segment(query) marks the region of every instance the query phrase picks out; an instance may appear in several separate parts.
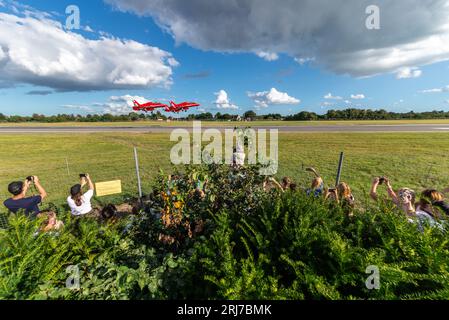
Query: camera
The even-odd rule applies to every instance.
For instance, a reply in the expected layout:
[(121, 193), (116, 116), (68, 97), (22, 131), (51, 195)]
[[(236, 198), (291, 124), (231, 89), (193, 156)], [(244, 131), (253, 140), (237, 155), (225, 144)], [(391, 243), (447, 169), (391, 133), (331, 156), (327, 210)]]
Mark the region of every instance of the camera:
[(29, 182), (34, 182), (34, 177), (33, 176), (29, 176), (25, 179)]
[(82, 173), (78, 175), (80, 176), (78, 177), (82, 178), (86, 178), (87, 177), (85, 173)]

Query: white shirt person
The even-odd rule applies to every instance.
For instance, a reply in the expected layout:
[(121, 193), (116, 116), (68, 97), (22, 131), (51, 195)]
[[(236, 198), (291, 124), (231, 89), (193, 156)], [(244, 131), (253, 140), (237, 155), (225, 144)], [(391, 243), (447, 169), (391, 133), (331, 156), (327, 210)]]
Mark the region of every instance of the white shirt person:
[[(93, 210), (92, 206), (91, 201), (94, 195), (94, 185), (91, 180), (88, 174), (86, 174), (85, 177), (80, 177), (81, 183), (73, 186), (70, 190), (70, 194), (67, 199), (67, 202), (71, 210), (71, 214), (75, 216), (79, 216), (84, 215), (89, 213)], [(83, 194), (82, 191), (82, 187), (88, 183), (89, 190)]]

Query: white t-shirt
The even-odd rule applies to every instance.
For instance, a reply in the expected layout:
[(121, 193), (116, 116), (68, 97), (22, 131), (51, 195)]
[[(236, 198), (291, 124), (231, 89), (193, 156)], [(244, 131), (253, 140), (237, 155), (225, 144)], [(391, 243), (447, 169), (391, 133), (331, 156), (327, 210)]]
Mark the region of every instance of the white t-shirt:
[(79, 215), (83, 215), (88, 213), (93, 210), (92, 209), (91, 200), (94, 194), (94, 190), (89, 190), (81, 196), (81, 202), (82, 202), (81, 206), (77, 206), (74, 200), (73, 200), (70, 195), (67, 199), (67, 202), (71, 210), (72, 215), (78, 216)]
[[(423, 226), (426, 222), (429, 226), (433, 227), (436, 227), (442, 230), (443, 228), (442, 224), (436, 221), (431, 215), (426, 212), (421, 210), (417, 210), (415, 213), (416, 218), (417, 218), (418, 228), (422, 233), (423, 229)], [(408, 218), (409, 222), (414, 223), (415, 223), (415, 220)]]

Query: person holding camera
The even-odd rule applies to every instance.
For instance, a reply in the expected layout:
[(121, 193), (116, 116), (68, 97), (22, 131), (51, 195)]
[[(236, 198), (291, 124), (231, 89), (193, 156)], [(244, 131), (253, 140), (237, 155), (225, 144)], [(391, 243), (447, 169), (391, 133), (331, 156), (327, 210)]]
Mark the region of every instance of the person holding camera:
[(415, 213), (415, 208), (416, 194), (412, 189), (408, 188), (403, 188), (399, 189), (397, 193), (393, 190), (390, 181), (387, 177), (376, 177), (373, 181), (370, 193), (371, 198), (376, 201), (378, 200), (378, 196), (377, 191), (378, 186), (384, 184), (386, 185), (387, 192), (392, 202), (401, 210), (408, 216), (413, 216)]
[[(25, 181), (19, 181), (11, 182), (8, 186), (8, 190), (12, 195), (12, 197), (3, 202), (6, 208), (13, 213), (16, 213), (20, 210), (24, 210), (25, 215), (35, 217), (40, 213), (39, 205), (47, 195), (46, 191), (42, 186), (38, 177), (36, 176), (28, 176)], [(28, 191), (33, 184), (39, 193), (40, 194), (36, 196), (26, 197)]]
[[(91, 200), (94, 195), (94, 185), (89, 175), (87, 174), (80, 174), (80, 184), (77, 184), (71, 187), (70, 194), (67, 199), (67, 202), (71, 210), (71, 214), (75, 216), (79, 216), (87, 214), (93, 211)], [(87, 184), (88, 186), (88, 191), (84, 193), (82, 192), (82, 188)]]
[(377, 192), (378, 186), (384, 184), (386, 178), (384, 177), (375, 177), (372, 183), (371, 189), (370, 192), (370, 196), (374, 201), (378, 201), (378, 194)]

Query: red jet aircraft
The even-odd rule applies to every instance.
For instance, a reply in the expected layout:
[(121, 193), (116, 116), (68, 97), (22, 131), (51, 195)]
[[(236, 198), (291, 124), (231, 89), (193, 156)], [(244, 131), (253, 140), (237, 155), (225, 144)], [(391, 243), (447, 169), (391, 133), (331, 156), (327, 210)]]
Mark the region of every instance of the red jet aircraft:
[(177, 104), (172, 101), (170, 101), (170, 106), (169, 108), (171, 112), (180, 113), (178, 112), (190, 110), (188, 109), (192, 107), (196, 107), (200, 106), (200, 104), (193, 102), (184, 102)]
[(201, 106), (197, 103), (193, 102), (185, 102), (178, 104), (177, 104), (172, 101), (170, 101), (170, 105), (163, 104), (158, 102), (148, 102), (143, 104), (139, 104), (136, 100), (133, 100), (133, 110), (136, 111), (152, 112), (156, 109), (158, 108), (162, 108), (167, 112), (171, 112), (178, 113), (182, 111), (186, 111), (190, 108), (192, 107), (196, 107)]
[(165, 108), (166, 112), (168, 107), (166, 104), (164, 104), (157, 102), (148, 102), (143, 104), (139, 104), (136, 100), (133, 100), (133, 105), (134, 103), (133, 110), (136, 111), (153, 112), (155, 109), (160, 108)]

